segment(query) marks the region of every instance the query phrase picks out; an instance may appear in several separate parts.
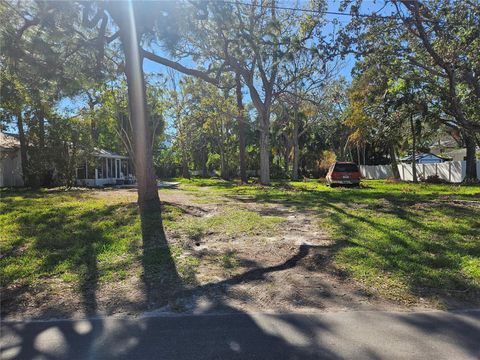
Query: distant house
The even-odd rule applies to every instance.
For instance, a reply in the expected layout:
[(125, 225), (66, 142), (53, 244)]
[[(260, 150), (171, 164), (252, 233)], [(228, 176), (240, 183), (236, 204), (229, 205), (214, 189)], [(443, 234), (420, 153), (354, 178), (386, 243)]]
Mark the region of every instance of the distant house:
[(77, 185), (84, 186), (99, 187), (107, 185), (112, 185), (128, 183), (132, 183), (136, 180), (133, 175), (133, 167), (128, 157), (124, 156), (102, 149), (95, 149), (92, 155), (94, 158), (94, 163), (93, 165), (86, 161), (85, 164), (76, 169), (76, 181)]
[[(451, 159), (443, 157), (430, 153), (417, 153), (415, 156), (415, 162), (418, 164), (428, 164), (441, 163), (446, 161), (450, 161)], [(400, 159), (401, 162), (406, 163), (412, 163), (414, 159), (412, 155), (409, 155), (405, 157)]]
[(24, 184), (22, 176), (22, 172), (20, 152), (20, 143), (17, 136), (0, 132), (0, 187), (8, 187), (23, 186)]
[[(87, 186), (98, 187), (117, 184), (132, 183), (135, 181), (132, 163), (129, 158), (103, 149), (95, 149), (91, 155), (91, 159), (76, 169), (76, 184), (80, 186)], [(24, 186), (22, 174), (22, 165), (20, 153), (20, 143), (17, 135), (0, 132), (0, 187), (19, 187)]]

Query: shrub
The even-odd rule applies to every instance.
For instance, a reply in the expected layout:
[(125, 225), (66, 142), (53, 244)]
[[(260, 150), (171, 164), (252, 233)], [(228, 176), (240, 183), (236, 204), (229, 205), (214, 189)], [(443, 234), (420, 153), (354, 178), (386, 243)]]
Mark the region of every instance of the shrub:
[(422, 180), (427, 183), (438, 184), (444, 184), (449, 182), (441, 178), (436, 174), (434, 175), (431, 175), (426, 178), (427, 179)]

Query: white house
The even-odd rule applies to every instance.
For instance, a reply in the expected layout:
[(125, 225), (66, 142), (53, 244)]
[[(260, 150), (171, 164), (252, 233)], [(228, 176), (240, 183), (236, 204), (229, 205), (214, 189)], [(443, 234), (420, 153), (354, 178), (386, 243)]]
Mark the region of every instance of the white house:
[[(451, 160), (431, 153), (417, 153), (415, 156), (415, 162), (418, 164), (429, 164), (440, 163)], [(400, 159), (401, 162), (408, 163), (412, 163), (413, 159), (412, 155), (409, 155), (405, 157)]]
[[(76, 169), (76, 184), (80, 186), (86, 186), (99, 187), (107, 185), (112, 185), (130, 183), (134, 183), (135, 179), (132, 164), (128, 157), (117, 154), (101, 149), (95, 149), (92, 155), (94, 161), (86, 161), (85, 164)], [(15, 135), (0, 132), (0, 187), (19, 187), (24, 186), (22, 174), (22, 165), (20, 153), (20, 143), (18, 137)]]
[(24, 184), (22, 176), (20, 149), (20, 142), (16, 136), (0, 132), (0, 187), (8, 187), (23, 186)]
[(97, 187), (101, 186), (131, 183), (135, 182), (132, 165), (127, 156), (123, 156), (103, 149), (95, 149), (92, 154), (94, 158), (94, 165), (90, 164), (86, 161), (85, 164), (76, 169), (76, 185)]

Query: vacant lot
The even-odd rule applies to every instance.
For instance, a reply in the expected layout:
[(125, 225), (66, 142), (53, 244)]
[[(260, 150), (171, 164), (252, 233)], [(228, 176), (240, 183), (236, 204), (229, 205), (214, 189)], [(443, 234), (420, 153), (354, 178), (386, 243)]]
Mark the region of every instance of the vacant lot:
[(82, 190), (2, 191), (0, 208), (2, 313), (11, 317), (56, 317), (122, 313), (136, 314), (151, 310), (185, 312), (226, 311), (299, 311), (361, 309), (462, 308), (480, 306), (480, 188), (448, 185), (420, 185), (367, 181), (362, 188), (329, 188), (318, 182), (279, 183), (271, 187), (241, 186), (220, 180), (183, 180), (178, 189), (159, 190), (163, 205), (163, 218), (169, 247), (150, 249), (144, 246), (134, 190)]

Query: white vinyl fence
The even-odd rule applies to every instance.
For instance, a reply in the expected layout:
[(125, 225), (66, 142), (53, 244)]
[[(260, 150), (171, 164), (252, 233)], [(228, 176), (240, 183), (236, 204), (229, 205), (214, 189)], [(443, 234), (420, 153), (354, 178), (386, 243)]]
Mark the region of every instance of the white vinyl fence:
[[(429, 164), (416, 164), (417, 176), (420, 178), (426, 179), (428, 176), (437, 175), (441, 178), (449, 182), (456, 183), (462, 182), (465, 176), (466, 168), (466, 161), (450, 161), (448, 162)], [(363, 177), (367, 179), (385, 179), (393, 177), (392, 169), (391, 165), (360, 165), (360, 170)], [(413, 181), (412, 168), (413, 164), (400, 163), (398, 167), (401, 179), (405, 181)], [(477, 161), (477, 176), (480, 180), (480, 161)]]

